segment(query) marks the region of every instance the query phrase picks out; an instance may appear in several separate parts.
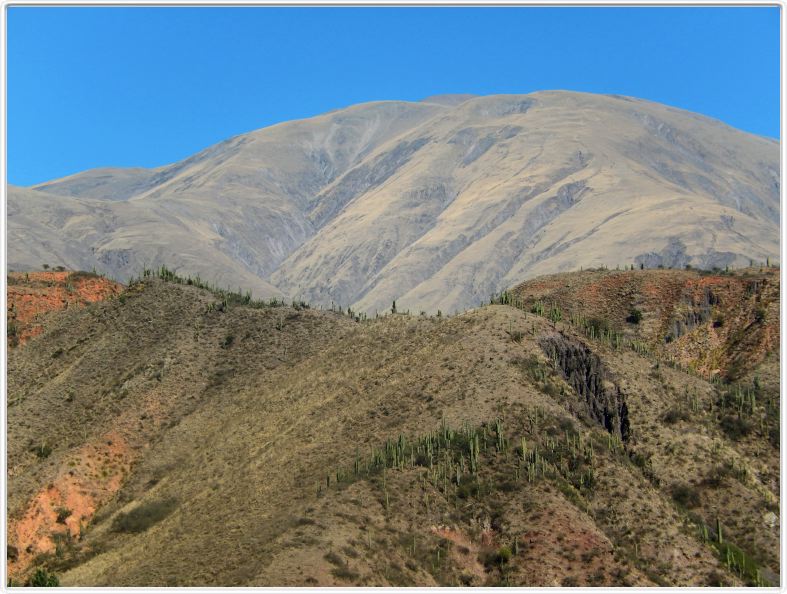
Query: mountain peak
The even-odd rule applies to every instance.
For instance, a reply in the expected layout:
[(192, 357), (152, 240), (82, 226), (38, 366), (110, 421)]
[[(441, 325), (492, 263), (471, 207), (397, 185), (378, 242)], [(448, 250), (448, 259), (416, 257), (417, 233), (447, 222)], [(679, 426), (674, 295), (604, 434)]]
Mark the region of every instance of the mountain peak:
[(779, 145), (689, 112), (631, 98), (564, 91), (543, 91), (521, 95), (437, 95), (420, 102), (385, 101), (355, 105), (332, 113), (269, 127), (214, 145), (179, 163), (151, 170), (93, 170), (28, 189), (9, 188), (9, 266), (32, 270), (51, 260), (75, 269), (97, 269), (120, 279), (138, 274), (142, 266), (166, 264), (221, 284), (253, 289), (260, 298), (283, 294), (322, 305), (339, 304), (371, 313), (389, 308), (393, 299), (406, 310), (453, 311), (475, 306), (491, 294), (534, 276), (584, 267), (646, 265), (717, 267), (748, 265), (749, 261), (777, 260), (779, 251)]
[(453, 106), (458, 105), (470, 99), (478, 97), (478, 95), (470, 94), (438, 94), (429, 96), (420, 100), (423, 103), (431, 103), (448, 106)]

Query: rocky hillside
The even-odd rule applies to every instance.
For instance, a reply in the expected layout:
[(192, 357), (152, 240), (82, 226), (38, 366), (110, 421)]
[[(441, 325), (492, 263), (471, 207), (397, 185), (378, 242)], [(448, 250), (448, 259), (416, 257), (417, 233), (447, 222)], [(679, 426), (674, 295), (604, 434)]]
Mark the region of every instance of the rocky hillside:
[[(599, 315), (602, 300), (609, 308), (599, 335), (539, 304), (548, 295), (562, 307), (555, 278), (524, 286), (523, 298), (541, 297), (525, 308), (522, 303), (488, 305), (456, 316), (365, 315), (251, 300), (247, 295), (208, 290), (166, 271), (133, 283), (119, 297), (53, 313), (43, 334), (8, 352), (9, 572), (14, 583), (55, 577), (63, 585), (102, 586), (229, 585), (731, 585), (776, 583), (779, 570), (779, 476), (778, 381), (778, 339), (769, 343), (744, 315), (731, 316), (734, 288), (758, 277), (763, 313), (752, 323), (779, 328), (771, 296), (778, 296), (778, 275), (751, 271), (728, 277), (730, 294), (712, 282), (711, 318), (722, 311), (727, 333), (756, 336), (764, 355), (740, 360), (739, 381), (713, 380), (672, 366), (657, 344), (656, 314), (679, 320), (688, 306), (683, 296), (653, 309), (636, 291), (667, 285), (655, 270), (625, 273), (595, 272), (561, 276), (560, 283), (599, 287), (597, 302), (588, 297), (586, 317)], [(640, 339), (654, 346), (648, 350), (614, 338), (613, 332), (636, 306), (642, 311)], [(691, 294), (706, 276), (672, 271), (676, 295)], [(698, 330), (699, 322), (664, 348)], [(683, 346), (688, 351), (702, 344), (698, 339)]]
[[(586, 333), (605, 334), (710, 379), (721, 378), (728, 380), (751, 379), (751, 370), (756, 368), (777, 349), (779, 342), (779, 303), (780, 270), (776, 268), (748, 268), (735, 272), (682, 270), (624, 271), (600, 269), (541, 277), (518, 285), (510, 292), (511, 300), (528, 311), (539, 309), (573, 323)], [(774, 381), (778, 384), (778, 368)]]
[(44, 271), (46, 272), (13, 273), (7, 274), (7, 334), (8, 346), (16, 346), (43, 331), (45, 321), (48, 313), (71, 307), (77, 307), (119, 295), (123, 289), (122, 285), (93, 273), (64, 271)]
[(779, 257), (779, 143), (739, 131), (714, 120), (662, 105), (626, 97), (564, 92), (542, 92), (524, 95), (434, 97), (422, 102), (385, 101), (354, 106), (308, 119), (284, 123), (232, 138), (173, 165), (152, 169), (99, 169), (30, 187), (8, 189), (9, 266), (15, 270), (38, 269), (43, 263), (103, 271), (121, 280), (164, 263), (224, 286), (248, 288), (265, 298), (282, 294), (327, 306), (334, 303), (372, 314), (388, 309), (395, 298), (404, 309), (449, 312), (475, 306), (505, 287), (538, 275), (593, 266), (738, 267)]

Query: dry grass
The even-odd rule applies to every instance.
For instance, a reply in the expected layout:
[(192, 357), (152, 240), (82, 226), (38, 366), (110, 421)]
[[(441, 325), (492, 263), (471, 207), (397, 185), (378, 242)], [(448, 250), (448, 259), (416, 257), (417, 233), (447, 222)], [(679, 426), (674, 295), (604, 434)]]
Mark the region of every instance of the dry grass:
[[(541, 585), (706, 584), (710, 576), (730, 585), (744, 581), (720, 562), (716, 550), (702, 541), (684, 506), (673, 497), (675, 485), (688, 485), (701, 495), (689, 511), (712, 527), (718, 514), (729, 539), (771, 571), (778, 573), (778, 529), (763, 525), (763, 514), (778, 503), (778, 449), (758, 427), (739, 441), (729, 439), (709, 405), (718, 397), (715, 387), (700, 378), (663, 366), (654, 373), (653, 360), (588, 341), (627, 398), (633, 434), (625, 449), (610, 446), (605, 430), (577, 412), (576, 395), (544, 356), (537, 340), (554, 326), (544, 318), (506, 306), (489, 306), (450, 318), (392, 316), (363, 323), (326, 311), (231, 307), (226, 312), (209, 308), (216, 298), (197, 288), (151, 281), (128, 288), (125, 297), (57, 315), (44, 334), (9, 355), (9, 542), (21, 549), (25, 516), (35, 495), (52, 483), (63, 501), (91, 492), (99, 511), (81, 515), (80, 562), (60, 576), (63, 585)], [(425, 435), (447, 424), (480, 426), (501, 418), (512, 445), (521, 437), (547, 451), (551, 442), (576, 432), (594, 445), (592, 488), (577, 488), (559, 476), (531, 482), (514, 474), (516, 453), (486, 456), (479, 489), (445, 491), (422, 479), (423, 467), (398, 470), (336, 484), (335, 475), (390, 438)], [(117, 530), (119, 524), (164, 500), (178, 503), (139, 530)], [(664, 413), (686, 404), (686, 389), (703, 405), (670, 425), (663, 422)], [(56, 521), (39, 523), (32, 547), (41, 546)], [(704, 484), (722, 461), (730, 461), (735, 470)], [(44, 460), (31, 451), (43, 437), (53, 450)], [(56, 554), (54, 549), (35, 562), (46, 565)], [(574, 337), (571, 326), (560, 322), (559, 329)], [(512, 556), (504, 562), (501, 547), (509, 547)], [(512, 341), (510, 331), (521, 332), (521, 341)]]

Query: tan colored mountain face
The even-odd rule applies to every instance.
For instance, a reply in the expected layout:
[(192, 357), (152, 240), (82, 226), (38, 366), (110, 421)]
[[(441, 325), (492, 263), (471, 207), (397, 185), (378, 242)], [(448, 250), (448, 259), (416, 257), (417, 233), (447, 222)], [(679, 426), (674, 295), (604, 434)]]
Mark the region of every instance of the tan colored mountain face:
[(12, 269), (38, 268), (43, 263), (104, 270), (122, 278), (161, 263), (226, 284), (252, 289), (258, 297), (281, 293), (316, 303), (349, 305), (371, 313), (389, 308), (395, 298), (400, 309), (453, 311), (478, 304), (492, 293), (535, 275), (599, 265), (738, 266), (777, 257), (779, 242), (778, 142), (735, 130), (717, 121), (666, 106), (630, 98), (563, 92), (544, 92), (527, 95), (427, 99), (423, 103), (383, 102), (359, 105), (306, 120), (285, 123), (230, 139), (175, 165), (151, 170), (95, 170), (27, 189), (9, 188), (9, 264)]

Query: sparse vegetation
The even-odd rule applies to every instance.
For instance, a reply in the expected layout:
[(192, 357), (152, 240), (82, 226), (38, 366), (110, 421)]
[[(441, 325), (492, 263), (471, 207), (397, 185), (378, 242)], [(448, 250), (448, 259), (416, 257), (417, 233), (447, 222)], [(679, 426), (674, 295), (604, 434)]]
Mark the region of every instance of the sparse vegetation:
[[(540, 585), (544, 582), (602, 586), (765, 583), (779, 563), (777, 533), (763, 522), (767, 512), (778, 511), (778, 390), (777, 357), (765, 365), (740, 357), (741, 382), (708, 381), (700, 370), (687, 374), (665, 357), (662, 342), (649, 339), (661, 318), (643, 304), (645, 324), (626, 324), (632, 301), (618, 307), (584, 308), (546, 294), (539, 308), (512, 291), (500, 299), (521, 308), (485, 307), (451, 317), (388, 315), (369, 320), (346, 306), (321, 313), (285, 304), (254, 306), (203, 291), (192, 283), (150, 277), (128, 288), (126, 305), (108, 302), (53, 318), (45, 338), (15, 352), (10, 360), (9, 419), (10, 468), (54, 498), (48, 521), (36, 538), (50, 538), (55, 550), (47, 556), (25, 553), (28, 542), (10, 541), (26, 570), (11, 576), (24, 581), (34, 567), (57, 573), (69, 586), (73, 575), (93, 576), (90, 555), (123, 554), (128, 542), (141, 543), (148, 558), (115, 568), (118, 583), (131, 584), (186, 560), (161, 545), (161, 537), (179, 539), (214, 572), (198, 578), (209, 584), (273, 583), (295, 560), (308, 559), (317, 566), (293, 580), (312, 585)], [(588, 350), (606, 369), (590, 399), (570, 379), (571, 365), (541, 344), (547, 336), (562, 336)], [(67, 515), (64, 499), (33, 473), (79, 482), (78, 488), (106, 494), (117, 483), (120, 490), (96, 502), (97, 516)], [(606, 430), (604, 410), (620, 415), (618, 389), (630, 406), (632, 440)], [(752, 309), (714, 305), (726, 321), (714, 339), (721, 340), (752, 320)], [(651, 543), (664, 543), (687, 552), (682, 567), (665, 564)], [(27, 503), (15, 487), (8, 507), (23, 518)], [(58, 455), (35, 459), (42, 442), (54, 446)], [(687, 353), (699, 348), (686, 333), (676, 340)], [(192, 532), (198, 524), (213, 532), (211, 540)], [(69, 541), (61, 523), (83, 532)], [(574, 369), (580, 376), (597, 374), (592, 365)], [(103, 433), (118, 429), (117, 419), (124, 419), (122, 437)], [(716, 516), (724, 523), (722, 540), (717, 539)], [(725, 426), (740, 419), (749, 432)], [(720, 291), (723, 304), (736, 302)], [(642, 277), (652, 273), (618, 272)]]

